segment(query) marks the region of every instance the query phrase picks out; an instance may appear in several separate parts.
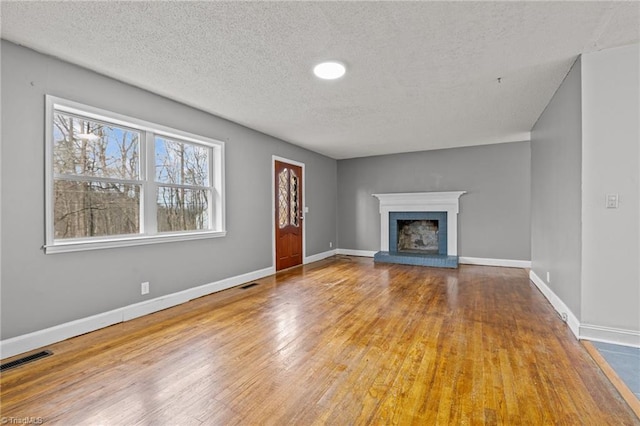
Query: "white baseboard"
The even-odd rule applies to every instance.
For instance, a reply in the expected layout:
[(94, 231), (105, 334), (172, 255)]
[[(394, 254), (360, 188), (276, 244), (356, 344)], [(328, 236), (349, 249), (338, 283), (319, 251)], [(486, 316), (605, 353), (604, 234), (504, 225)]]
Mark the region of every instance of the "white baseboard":
[(337, 254), (340, 255), (358, 256), (363, 257), (374, 257), (376, 251), (361, 250), (345, 249), (341, 248), (337, 249)]
[(478, 265), (489, 266), (510, 267), (515, 268), (531, 268), (531, 261), (521, 260), (502, 259), (484, 258), (469, 257), (459, 256), (459, 263), (464, 264)]
[(588, 324), (580, 324), (580, 338), (582, 339), (602, 342), (615, 344), (634, 347), (640, 347), (640, 332), (632, 330), (621, 329), (599, 326)]
[(0, 341), (0, 358), (6, 358), (77, 336), (115, 324), (126, 321), (184, 303), (191, 300), (245, 283), (266, 277), (275, 273), (275, 267), (269, 267), (263, 269), (232, 277), (149, 300), (69, 322), (45, 329)]
[(532, 269), (529, 274), (530, 279), (548, 300), (561, 317), (566, 313), (566, 321), (569, 327), (576, 338), (580, 339), (580, 323), (578, 319), (566, 305), (548, 286)]
[(333, 249), (328, 251), (309, 256), (304, 258), (304, 264), (307, 264), (319, 261), (335, 255), (337, 254), (337, 249)]

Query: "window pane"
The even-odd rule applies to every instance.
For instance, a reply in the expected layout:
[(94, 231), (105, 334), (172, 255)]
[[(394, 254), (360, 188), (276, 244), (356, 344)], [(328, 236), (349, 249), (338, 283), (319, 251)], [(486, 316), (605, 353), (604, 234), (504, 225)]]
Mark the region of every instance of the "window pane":
[(155, 163), (156, 171), (156, 181), (162, 183), (182, 184), (186, 185), (209, 186), (209, 155), (210, 149), (198, 145), (174, 141), (159, 137), (155, 137), (155, 151), (156, 159)]
[(289, 181), (289, 172), (286, 168), (280, 172), (278, 178), (278, 218), (279, 228), (281, 229), (285, 227), (289, 224), (289, 205), (288, 201)]
[(58, 174), (103, 177), (122, 179), (137, 180), (139, 175), (139, 148), (140, 134), (137, 132), (59, 113), (55, 113), (53, 134), (54, 138), (54, 173)]
[(205, 230), (209, 228), (208, 204), (208, 191), (169, 187), (159, 187), (157, 197), (157, 216), (158, 232), (184, 231), (191, 230)]
[(298, 178), (293, 169), (291, 170), (290, 187), (290, 213), (291, 217), (290, 222), (292, 226), (298, 227)]
[(54, 202), (55, 239), (77, 238), (114, 235), (135, 234), (140, 232), (139, 224), (140, 206), (140, 185), (117, 184), (100, 182), (83, 182), (56, 180), (54, 184)]

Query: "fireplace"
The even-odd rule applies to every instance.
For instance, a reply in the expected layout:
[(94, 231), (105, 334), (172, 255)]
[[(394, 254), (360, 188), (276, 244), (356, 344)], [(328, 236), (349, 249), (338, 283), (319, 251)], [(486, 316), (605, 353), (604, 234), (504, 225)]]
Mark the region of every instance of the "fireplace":
[(374, 194), (380, 201), (381, 225), (381, 249), (374, 257), (375, 262), (396, 263), (430, 266), (456, 268), (458, 264), (457, 247), (457, 216), (459, 208), (458, 199), (465, 191), (449, 192)]

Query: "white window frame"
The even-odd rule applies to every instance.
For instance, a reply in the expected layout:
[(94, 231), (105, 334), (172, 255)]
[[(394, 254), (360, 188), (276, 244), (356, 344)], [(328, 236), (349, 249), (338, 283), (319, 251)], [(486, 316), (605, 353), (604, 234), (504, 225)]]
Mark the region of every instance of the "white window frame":
[[(46, 95), (45, 150), (45, 229), (46, 235), (44, 248), (46, 254), (132, 246), (168, 242), (221, 237), (226, 236), (224, 176), (225, 154), (225, 142), (194, 134), (57, 97)], [(53, 128), (55, 111), (74, 115), (131, 129), (140, 132), (140, 179), (142, 183), (140, 199), (140, 234), (66, 239), (55, 239), (54, 205)], [(155, 182), (155, 136), (207, 147), (210, 151), (209, 171), (211, 200), (209, 204), (209, 230), (169, 232), (157, 233), (156, 188), (164, 184)]]

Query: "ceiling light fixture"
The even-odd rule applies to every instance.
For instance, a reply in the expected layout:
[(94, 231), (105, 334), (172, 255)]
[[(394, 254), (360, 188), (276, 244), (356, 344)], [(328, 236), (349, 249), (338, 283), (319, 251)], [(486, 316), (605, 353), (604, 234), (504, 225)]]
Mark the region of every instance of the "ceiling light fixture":
[(318, 78), (330, 80), (337, 79), (343, 76), (346, 71), (346, 67), (342, 63), (334, 61), (326, 61), (328, 62), (323, 62), (315, 66), (313, 70), (314, 73)]

